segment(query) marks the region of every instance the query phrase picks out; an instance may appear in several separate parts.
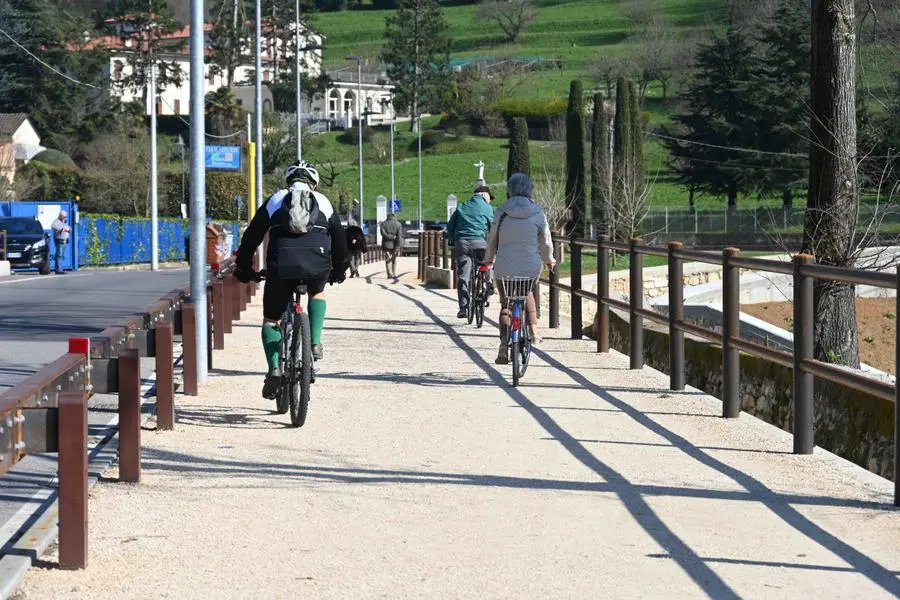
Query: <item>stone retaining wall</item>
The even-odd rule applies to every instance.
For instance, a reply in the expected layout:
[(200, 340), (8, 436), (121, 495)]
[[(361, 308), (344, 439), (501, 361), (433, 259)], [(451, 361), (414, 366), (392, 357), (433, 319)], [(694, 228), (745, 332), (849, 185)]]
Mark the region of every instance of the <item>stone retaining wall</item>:
[[(844, 387), (816, 381), (815, 414), (815, 444), (886, 478), (893, 479), (894, 404)], [(741, 380), (740, 390), (742, 410), (789, 432), (792, 428), (792, 370), (752, 356), (740, 354)], [(687, 384), (719, 398), (722, 390), (722, 347), (717, 345), (685, 336), (685, 379)], [(646, 365), (669, 374), (668, 332), (645, 321), (644, 348)], [(629, 352), (629, 322), (614, 311), (610, 311), (610, 347), (624, 353)], [(587, 326), (585, 334), (592, 337), (593, 327)]]

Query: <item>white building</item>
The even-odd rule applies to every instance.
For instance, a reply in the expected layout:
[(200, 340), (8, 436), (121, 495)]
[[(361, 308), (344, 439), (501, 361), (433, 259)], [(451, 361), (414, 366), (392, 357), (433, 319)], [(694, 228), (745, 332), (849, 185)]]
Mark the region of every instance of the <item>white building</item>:
[(41, 140), (39, 135), (24, 113), (0, 113), (0, 143), (3, 147), (2, 154), (2, 175), (12, 182), (15, 169), (27, 163), (36, 155), (46, 149), (40, 144)]
[[(328, 127), (344, 127), (361, 113), (368, 114), (371, 123), (387, 122), (393, 115), (393, 108), (383, 101), (392, 91), (383, 74), (363, 73), (361, 85), (357, 83), (357, 68), (328, 72), (331, 82), (323, 95), (304, 94), (302, 105), (304, 120), (326, 122)], [(176, 64), (181, 75), (181, 85), (170, 83), (158, 95), (157, 114), (164, 116), (178, 115), (186, 117), (190, 115), (190, 71), (189, 46), (190, 28), (186, 27), (166, 37), (166, 46), (176, 48), (158, 56), (161, 61)], [(103, 46), (111, 50), (107, 72), (111, 82), (110, 93), (124, 102), (140, 101), (145, 95), (143, 89), (138, 90), (123, 84), (132, 73), (130, 59), (138, 49), (134, 46), (136, 42), (126, 37), (107, 36), (92, 40), (91, 47)], [(263, 40), (262, 77), (264, 85), (275, 80), (277, 71), (285, 69), (292, 70), (294, 61), (293, 42), (270, 36)], [(301, 34), (301, 46), (319, 46), (304, 53), (303, 73), (312, 78), (320, 77), (322, 70), (322, 45), (325, 37), (320, 33), (308, 31)], [(247, 52), (245, 63), (237, 67), (234, 74), (234, 88), (243, 107), (252, 111), (252, 102), (247, 101), (246, 86), (253, 84), (254, 62), (252, 54)], [(226, 85), (226, 75), (218, 72), (209, 59), (211, 53), (207, 49), (207, 61), (205, 66), (206, 92), (214, 91)], [(266, 88), (263, 95), (263, 111), (274, 109), (271, 92)], [(207, 41), (213, 26), (206, 24), (204, 37)], [(357, 106), (356, 98), (361, 88), (361, 104)]]

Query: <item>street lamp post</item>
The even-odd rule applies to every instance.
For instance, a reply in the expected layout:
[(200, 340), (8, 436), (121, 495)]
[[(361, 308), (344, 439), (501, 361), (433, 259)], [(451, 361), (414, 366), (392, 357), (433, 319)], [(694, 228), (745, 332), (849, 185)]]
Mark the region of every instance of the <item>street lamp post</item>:
[(302, 127), (302, 107), (301, 84), (301, 49), (300, 44), (301, 38), (300, 34), (301, 22), (301, 5), (300, 0), (296, 0), (295, 44), (295, 67), (296, 89), (296, 152), (298, 161), (302, 160), (302, 137), (301, 133)]
[(347, 56), (347, 60), (356, 62), (358, 69), (357, 94), (356, 101), (357, 126), (358, 130), (358, 157), (359, 179), (360, 224), (360, 227), (365, 231), (364, 220), (364, 197), (363, 174), (363, 163), (362, 146), (363, 142), (362, 131), (361, 94), (361, 69), (362, 59), (356, 55)]
[[(263, 122), (262, 81), (262, 53), (261, 0), (255, 0), (255, 89), (254, 107), (256, 154), (256, 198), (257, 208), (262, 205), (263, 199)], [(262, 258), (262, 250), (259, 254)]]
[(205, 111), (204, 0), (190, 0), (190, 113), (192, 117), (190, 127), (191, 178), (190, 193), (190, 278), (191, 300), (195, 307), (196, 325), (195, 329), (196, 367), (198, 383), (206, 382), (208, 364), (206, 351), (208, 334), (206, 262), (205, 257), (206, 202), (205, 155), (205, 123), (203, 117)]
[(394, 137), (394, 122), (393, 99), (391, 96), (386, 96), (381, 99), (381, 103), (384, 110), (388, 110), (390, 106), (390, 162), (391, 168), (390, 173), (391, 201), (396, 200), (395, 190)]

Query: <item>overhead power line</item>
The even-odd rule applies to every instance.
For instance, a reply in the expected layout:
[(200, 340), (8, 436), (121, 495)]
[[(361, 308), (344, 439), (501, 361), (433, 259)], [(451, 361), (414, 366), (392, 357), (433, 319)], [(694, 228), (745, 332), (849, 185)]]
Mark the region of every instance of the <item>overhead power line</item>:
[(86, 83), (78, 80), (58, 70), (44, 61), (29, 50), (4, 30), (0, 27), (0, 33), (12, 42), (16, 46), (40, 64), (54, 73), (75, 84), (94, 89), (100, 90), (101, 88), (92, 84)]

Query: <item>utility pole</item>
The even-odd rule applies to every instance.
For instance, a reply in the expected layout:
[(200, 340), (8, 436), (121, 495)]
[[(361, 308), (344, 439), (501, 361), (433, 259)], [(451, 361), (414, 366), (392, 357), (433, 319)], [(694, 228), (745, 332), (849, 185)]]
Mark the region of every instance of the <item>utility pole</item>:
[(295, 46), (295, 66), (296, 88), (296, 147), (297, 161), (302, 160), (302, 106), (301, 83), (301, 37), (300, 33), (301, 23), (301, 7), (300, 0), (296, 0)]
[[(262, 49), (261, 6), (261, 0), (255, 0), (255, 103), (255, 112), (256, 172), (256, 200), (258, 208), (263, 201), (263, 114), (262, 91), (262, 62), (261, 53)], [(262, 250), (260, 249), (259, 254), (262, 261)]]
[(356, 105), (358, 137), (358, 158), (359, 180), (360, 226), (364, 231), (364, 194), (363, 171), (363, 160), (362, 149), (363, 143), (362, 130), (363, 124), (361, 106), (361, 68), (362, 58), (352, 55), (347, 57), (347, 60), (356, 62), (358, 70)]
[(190, 0), (190, 112), (191, 116), (190, 133), (191, 169), (190, 178), (191, 227), (190, 246), (190, 276), (191, 300), (195, 306), (196, 323), (195, 340), (198, 382), (207, 380), (207, 343), (208, 329), (205, 241), (206, 216), (205, 195), (206, 191), (205, 170), (205, 122), (203, 117), (205, 113), (204, 0)]
[(156, 78), (156, 67), (153, 63), (151, 56), (148, 97), (150, 105), (150, 186), (151, 220), (151, 271), (159, 271), (159, 238), (158, 205), (157, 138), (157, 101)]

